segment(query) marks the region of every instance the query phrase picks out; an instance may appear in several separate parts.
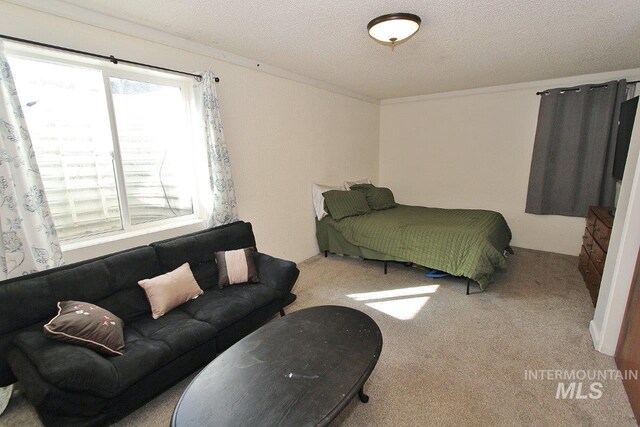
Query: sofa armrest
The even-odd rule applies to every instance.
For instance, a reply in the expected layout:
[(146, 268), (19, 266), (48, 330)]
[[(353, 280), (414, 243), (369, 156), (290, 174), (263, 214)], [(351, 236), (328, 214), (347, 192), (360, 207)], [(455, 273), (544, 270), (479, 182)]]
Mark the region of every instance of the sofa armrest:
[(284, 260), (272, 257), (268, 255), (260, 253), (256, 253), (254, 258), (260, 279), (260, 282), (278, 291), (284, 296), (290, 293), (299, 275), (299, 270), (294, 262)]

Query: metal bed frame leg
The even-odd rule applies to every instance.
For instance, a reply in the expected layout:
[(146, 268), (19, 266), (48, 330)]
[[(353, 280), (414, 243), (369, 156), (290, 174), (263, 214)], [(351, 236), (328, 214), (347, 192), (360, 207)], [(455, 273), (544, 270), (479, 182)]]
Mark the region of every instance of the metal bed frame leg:
[(384, 274), (387, 274), (387, 261), (384, 261)]
[(466, 295), (469, 295), (470, 293), (470, 283), (471, 279), (467, 278), (466, 291)]
[(328, 257), (328, 250), (324, 251), (324, 256), (325, 258)]

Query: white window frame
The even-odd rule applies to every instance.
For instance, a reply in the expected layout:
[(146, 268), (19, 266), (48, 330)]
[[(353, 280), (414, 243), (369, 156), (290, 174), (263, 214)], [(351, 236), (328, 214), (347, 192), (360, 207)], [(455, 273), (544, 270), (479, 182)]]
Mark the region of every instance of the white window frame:
[[(5, 49), (7, 56), (102, 71), (109, 123), (112, 137), (112, 157), (122, 225), (123, 229), (62, 240), (61, 244), (63, 252), (145, 235), (167, 230), (198, 224), (205, 226), (208, 214), (203, 202), (208, 196), (203, 193), (203, 179), (209, 179), (202, 176), (203, 171), (202, 158), (202, 150), (196, 147), (195, 141), (200, 139), (194, 133), (195, 109), (193, 85), (193, 78), (124, 64), (115, 64), (85, 56), (68, 54), (41, 48), (6, 42)], [(120, 78), (176, 87), (181, 90), (186, 112), (186, 137), (194, 167), (192, 202), (193, 214), (138, 224), (131, 224), (122, 162), (112, 93), (109, 78)]]

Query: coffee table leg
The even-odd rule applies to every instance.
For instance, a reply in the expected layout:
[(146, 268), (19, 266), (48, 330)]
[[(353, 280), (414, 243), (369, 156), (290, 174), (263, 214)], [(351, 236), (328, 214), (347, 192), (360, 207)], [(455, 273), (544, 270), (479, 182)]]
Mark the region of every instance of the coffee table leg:
[(358, 392), (358, 396), (362, 403), (367, 403), (369, 400), (369, 396), (364, 393), (363, 388), (361, 388)]

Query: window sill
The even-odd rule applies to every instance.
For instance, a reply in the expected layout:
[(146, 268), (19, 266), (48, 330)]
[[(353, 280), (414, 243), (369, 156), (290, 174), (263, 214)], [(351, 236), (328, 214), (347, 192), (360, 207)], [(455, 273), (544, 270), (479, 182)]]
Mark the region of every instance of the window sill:
[(201, 225), (204, 230), (208, 221), (194, 216), (192, 216), (181, 221), (174, 221), (168, 224), (157, 225), (137, 230), (125, 231), (96, 236), (80, 240), (72, 240), (60, 243), (63, 254), (66, 252), (89, 248), (107, 244), (111, 244), (138, 237), (149, 235), (160, 232), (175, 230), (185, 227)]

